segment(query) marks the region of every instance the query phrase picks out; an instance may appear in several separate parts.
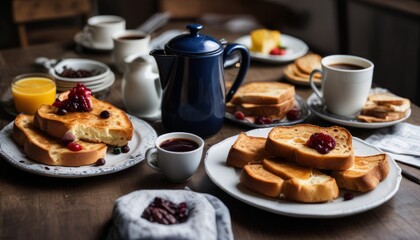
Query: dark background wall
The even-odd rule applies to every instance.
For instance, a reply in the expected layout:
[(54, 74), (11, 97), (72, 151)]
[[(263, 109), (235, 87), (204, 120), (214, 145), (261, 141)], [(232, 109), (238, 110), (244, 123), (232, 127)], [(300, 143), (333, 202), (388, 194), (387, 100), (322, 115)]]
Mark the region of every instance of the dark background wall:
[[(411, 99), (416, 104), (420, 105), (420, 1), (416, 0), (295, 0), (160, 0), (91, 0), (93, 4), (92, 14), (111, 14), (123, 16), (127, 22), (127, 28), (135, 28), (157, 11), (164, 9), (172, 11), (176, 17), (185, 18), (199, 17), (205, 13), (252, 14), (265, 26), (302, 39), (309, 45), (311, 50), (324, 56), (332, 54), (351, 54), (367, 58), (375, 63), (374, 78), (374, 83), (389, 89), (397, 94)], [(16, 26), (13, 22), (12, 7), (12, 0), (2, 0), (0, 4), (0, 49), (19, 47)], [(39, 25), (52, 23), (38, 23), (31, 27), (35, 28)], [(64, 23), (55, 20), (55, 25)]]

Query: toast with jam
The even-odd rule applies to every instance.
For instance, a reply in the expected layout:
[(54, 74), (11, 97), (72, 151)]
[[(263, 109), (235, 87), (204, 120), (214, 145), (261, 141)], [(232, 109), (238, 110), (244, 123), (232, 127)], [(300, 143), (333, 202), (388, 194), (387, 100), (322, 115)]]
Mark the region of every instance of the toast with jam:
[(347, 129), (338, 126), (326, 127), (321, 127), (309, 124), (299, 124), (292, 126), (279, 126), (275, 127), (269, 132), (265, 147), (266, 151), (274, 156), (286, 159), (289, 161), (295, 162), (299, 165), (323, 170), (344, 170), (350, 168), (354, 162), (354, 150), (352, 144), (352, 135)]
[[(59, 96), (57, 101), (52, 105), (42, 105), (37, 111), (34, 118), (34, 123), (35, 127), (43, 131), (56, 138), (61, 138), (65, 133), (70, 132), (75, 135), (77, 139), (97, 143), (103, 143), (114, 146), (125, 146), (132, 139), (133, 131), (133, 126), (129, 118), (124, 111), (116, 107), (109, 103), (102, 101), (90, 96), (90, 100), (86, 101), (82, 101), (75, 104), (71, 101), (66, 101), (72, 97), (73, 92), (64, 92)], [(73, 90), (82, 92), (82, 97), (84, 89), (80, 87), (81, 90)], [(65, 109), (62, 108), (63, 104), (67, 106)], [(77, 111), (70, 111), (73, 107)], [(80, 96), (75, 98), (80, 100)]]
[(73, 144), (78, 144), (82, 148), (78, 151), (71, 151), (62, 140), (50, 136), (35, 127), (33, 123), (34, 116), (30, 115), (20, 114), (15, 118), (12, 137), (18, 145), (22, 146), (25, 153), (29, 158), (37, 162), (48, 165), (71, 166), (79, 166), (88, 165), (96, 163), (98, 159), (105, 157), (107, 149), (106, 144), (100, 143), (92, 143), (79, 140), (75, 140)]

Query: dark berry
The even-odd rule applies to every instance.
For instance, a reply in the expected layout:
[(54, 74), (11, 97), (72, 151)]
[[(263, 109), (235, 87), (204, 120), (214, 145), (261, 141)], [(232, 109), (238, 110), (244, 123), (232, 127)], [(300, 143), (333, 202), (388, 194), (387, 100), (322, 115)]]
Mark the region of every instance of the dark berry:
[(286, 116), (289, 121), (292, 121), (296, 120), (300, 118), (300, 111), (296, 108), (292, 108), (294, 109), (289, 110), (286, 115)]
[(61, 101), (60, 99), (56, 98), (55, 103), (54, 101), (53, 106), (57, 107), (58, 109), (60, 107), (62, 102)]
[(122, 151), (121, 147), (114, 147), (113, 151), (114, 152), (112, 153), (117, 155), (121, 153)]
[(236, 111), (234, 114), (235, 118), (239, 120), (244, 120), (245, 118), (245, 114), (244, 113), (240, 111)]
[(354, 195), (350, 192), (346, 192), (343, 196), (343, 197), (345, 201), (350, 200), (354, 198)]
[(74, 142), (69, 142), (67, 146), (69, 150), (74, 151), (78, 151), (82, 150), (82, 146), (81, 145)]
[(57, 112), (57, 116), (58, 115), (62, 116), (67, 114), (67, 111), (66, 110), (62, 108), (58, 108)]
[(101, 112), (100, 115), (101, 118), (106, 119), (110, 117), (110, 112), (105, 110)]
[(269, 124), (273, 123), (273, 121), (270, 117), (266, 117), (258, 116), (255, 119), (255, 123), (260, 125), (265, 124)]
[(188, 205), (184, 202), (182, 202), (178, 205), (170, 201), (163, 199), (159, 197), (155, 197), (153, 201), (149, 205), (143, 212), (141, 216), (142, 218), (146, 219), (151, 222), (155, 222), (167, 225), (185, 222), (187, 220), (189, 213)]
[(316, 133), (312, 134), (308, 141), (306, 143), (307, 146), (311, 148), (315, 149), (320, 153), (325, 154), (334, 149), (336, 145), (335, 139), (329, 135), (322, 133)]
[(100, 166), (105, 165), (106, 161), (104, 158), (99, 158), (95, 163), (96, 166)]
[(130, 149), (128, 145), (124, 145), (126, 146), (121, 147), (121, 151), (122, 153), (126, 153), (130, 151)]

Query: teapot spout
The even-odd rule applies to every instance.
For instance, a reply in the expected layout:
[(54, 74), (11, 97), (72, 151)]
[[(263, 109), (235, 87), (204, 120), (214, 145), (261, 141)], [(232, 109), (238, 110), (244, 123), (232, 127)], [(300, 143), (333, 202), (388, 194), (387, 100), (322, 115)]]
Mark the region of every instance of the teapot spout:
[(173, 65), (174, 64), (175, 56), (166, 54), (164, 50), (151, 50), (150, 55), (154, 57), (157, 63), (162, 89), (165, 89), (171, 74)]

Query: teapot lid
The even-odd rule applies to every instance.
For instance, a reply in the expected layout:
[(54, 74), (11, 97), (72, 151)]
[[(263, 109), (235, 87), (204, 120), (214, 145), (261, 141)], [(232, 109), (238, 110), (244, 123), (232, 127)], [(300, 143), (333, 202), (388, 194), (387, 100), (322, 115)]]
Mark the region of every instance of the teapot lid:
[(212, 37), (200, 34), (199, 31), (204, 27), (200, 24), (188, 24), (186, 28), (189, 29), (190, 33), (180, 35), (172, 39), (165, 45), (165, 49), (178, 54), (185, 55), (197, 55), (210, 54), (214, 53), (223, 49), (223, 47), (221, 43)]

